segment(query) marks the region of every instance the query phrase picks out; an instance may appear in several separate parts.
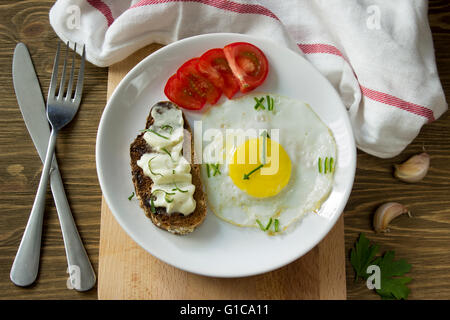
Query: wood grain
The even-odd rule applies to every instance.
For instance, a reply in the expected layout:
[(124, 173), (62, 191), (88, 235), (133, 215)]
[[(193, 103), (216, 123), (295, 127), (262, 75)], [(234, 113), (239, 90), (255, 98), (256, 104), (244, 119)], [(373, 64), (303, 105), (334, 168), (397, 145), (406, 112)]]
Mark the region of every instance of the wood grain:
[[(424, 127), (417, 139), (400, 156), (390, 160), (381, 160), (359, 152), (358, 157), (358, 168), (353, 191), (344, 214), (346, 256), (360, 232), (365, 232), (369, 239), (379, 244), (382, 251), (395, 249), (397, 257), (407, 259), (413, 266), (411, 275), (414, 279), (410, 286), (412, 299), (450, 299), (450, 251), (449, 247), (450, 227), (450, 207), (449, 203), (450, 185), (450, 117), (448, 113), (437, 121)], [(97, 290), (81, 293), (66, 289), (67, 272), (64, 249), (56, 213), (49, 193), (44, 225), (40, 275), (35, 285), (25, 289), (16, 287), (9, 281), (9, 271), (27, 220), (40, 175), (41, 165), (18, 108), (12, 84), (11, 65), (14, 46), (20, 41), (26, 43), (30, 51), (45, 97), (48, 87), (57, 38), (48, 22), (48, 12), (55, 0), (1, 0), (0, 5), (0, 223), (0, 299), (97, 299)], [(107, 79), (107, 70), (87, 64), (85, 92), (82, 105), (75, 121), (60, 133), (57, 150), (60, 167), (72, 210), (89, 255), (97, 271), (100, 233), (100, 215), (101, 193), (95, 172), (95, 141), (98, 123), (106, 101)], [(450, 99), (450, 3), (446, 0), (429, 0), (429, 18), (434, 40), (438, 70), (447, 98)], [(392, 176), (392, 165), (405, 159), (414, 153), (422, 151), (423, 146), (431, 154), (432, 162), (430, 173), (421, 184), (407, 185), (396, 181)], [(371, 216), (378, 205), (387, 200), (401, 201), (410, 206), (414, 218), (401, 217), (393, 223), (392, 233), (378, 236), (371, 231)], [(379, 299), (377, 295), (370, 291), (361, 283), (353, 283), (353, 272), (346, 258), (347, 295), (348, 299)]]
[[(103, 198), (102, 204), (99, 265), (98, 295), (99, 299), (346, 299), (344, 233), (342, 216), (333, 230), (319, 245), (306, 255), (285, 267), (266, 274), (250, 277), (229, 279), (205, 277), (179, 270), (158, 260), (137, 245), (123, 230), (115, 220)], [(149, 54), (160, 47), (156, 45), (151, 45), (139, 51), (125, 60), (110, 67), (108, 81), (108, 98), (118, 83), (131, 68)]]

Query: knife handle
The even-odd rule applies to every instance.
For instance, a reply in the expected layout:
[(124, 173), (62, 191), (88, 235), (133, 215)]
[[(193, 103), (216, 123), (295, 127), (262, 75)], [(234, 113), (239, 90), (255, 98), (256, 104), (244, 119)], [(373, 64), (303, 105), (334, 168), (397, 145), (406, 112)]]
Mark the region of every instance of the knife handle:
[(45, 200), (49, 179), (51, 166), (53, 162), (53, 158), (57, 132), (52, 130), (49, 141), (45, 161), (38, 188), (30, 215), (16, 255), (10, 273), (10, 278), (13, 283), (19, 286), (27, 286), (32, 284), (35, 280), (38, 274), (40, 253), (41, 237), (42, 233), (43, 217), (45, 209)]
[(86, 291), (92, 288), (96, 282), (96, 276), (80, 237), (74, 220), (71, 211), (64, 189), (64, 187), (58, 167), (55, 159), (55, 165), (50, 178), (51, 188), (59, 219), (63, 237), (68, 265), (68, 272), (70, 276), (70, 287), (78, 291)]

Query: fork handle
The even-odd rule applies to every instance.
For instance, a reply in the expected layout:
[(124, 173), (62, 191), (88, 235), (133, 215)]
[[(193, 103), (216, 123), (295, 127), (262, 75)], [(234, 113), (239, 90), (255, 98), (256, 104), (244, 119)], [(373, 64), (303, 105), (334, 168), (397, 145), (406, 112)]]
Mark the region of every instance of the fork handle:
[(36, 279), (39, 267), (40, 250), (42, 230), (43, 218), (45, 207), (45, 202), (50, 170), (52, 163), (57, 133), (57, 130), (52, 130), (50, 137), (46, 155), (46, 158), (42, 172), (40, 181), (32, 209), (20, 244), (10, 272), (10, 278), (13, 283), (19, 286), (27, 286), (32, 284)]
[(96, 280), (96, 276), (89, 259), (80, 237), (68, 203), (60, 173), (55, 160), (55, 164), (54, 169), (51, 173), (50, 179), (51, 188), (56, 206), (61, 228), (65, 247), (68, 266), (68, 272), (70, 276), (71, 287), (78, 291), (86, 291), (92, 288), (95, 284)]

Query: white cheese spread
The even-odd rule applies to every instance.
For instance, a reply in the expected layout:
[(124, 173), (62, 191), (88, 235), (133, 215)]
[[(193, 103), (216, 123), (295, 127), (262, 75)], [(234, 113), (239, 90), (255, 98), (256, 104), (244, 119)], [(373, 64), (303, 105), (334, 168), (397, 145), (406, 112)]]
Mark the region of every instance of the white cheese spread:
[(196, 187), (192, 183), (191, 167), (189, 163), (181, 154), (184, 138), (184, 123), (181, 110), (175, 108), (171, 108), (155, 105), (150, 112), (154, 120), (153, 124), (148, 128), (143, 137), (152, 148), (153, 152), (144, 154), (137, 162), (138, 166), (141, 167), (145, 175), (151, 178), (154, 183), (152, 189), (153, 203), (154, 207), (165, 207), (168, 214), (179, 212), (186, 216), (192, 213), (195, 209), (196, 203), (193, 196)]

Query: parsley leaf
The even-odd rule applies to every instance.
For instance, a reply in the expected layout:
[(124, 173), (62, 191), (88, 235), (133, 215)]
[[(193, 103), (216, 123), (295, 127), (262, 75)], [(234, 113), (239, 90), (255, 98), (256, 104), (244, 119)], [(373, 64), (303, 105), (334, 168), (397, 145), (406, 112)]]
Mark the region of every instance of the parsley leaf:
[(379, 247), (378, 245), (370, 245), (370, 243), (363, 233), (362, 233), (351, 252), (350, 260), (355, 272), (355, 281), (360, 277), (367, 280), (370, 275), (366, 272), (369, 265), (377, 265), (380, 269), (380, 289), (375, 289), (382, 299), (407, 299), (410, 292), (410, 289), (406, 286), (412, 279), (409, 277), (405, 277), (404, 274), (410, 271), (411, 267), (403, 258), (394, 262), (395, 252), (393, 251), (387, 251), (383, 256), (375, 257), (378, 253)]
[(380, 266), (381, 280), (381, 288), (375, 291), (384, 299), (406, 299), (410, 293), (410, 289), (405, 285), (412, 280), (410, 277), (401, 277), (406, 273), (410, 271), (411, 267), (404, 259), (394, 261), (395, 251), (387, 251), (383, 256), (376, 259), (373, 264)]
[(355, 248), (352, 248), (350, 260), (356, 274), (355, 281), (358, 280), (358, 277), (361, 277), (366, 280), (369, 276), (366, 271), (369, 265), (373, 264), (373, 260), (378, 252), (379, 248), (377, 245), (371, 246), (369, 241), (362, 232), (359, 238), (355, 245)]

